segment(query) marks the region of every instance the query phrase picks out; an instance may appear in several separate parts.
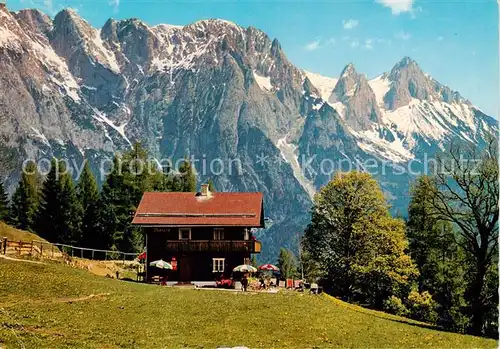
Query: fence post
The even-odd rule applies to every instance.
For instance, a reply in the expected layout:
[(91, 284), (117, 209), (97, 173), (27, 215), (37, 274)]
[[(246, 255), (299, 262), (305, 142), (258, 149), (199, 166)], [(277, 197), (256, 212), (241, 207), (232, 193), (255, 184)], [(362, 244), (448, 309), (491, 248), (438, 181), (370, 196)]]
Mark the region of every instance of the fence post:
[(92, 250), (92, 255), (91, 259), (94, 260), (94, 250)]
[(105, 260), (107, 260), (107, 251), (105, 251)]
[(6, 254), (7, 244), (7, 237), (4, 237), (3, 240), (3, 252), (4, 256)]
[(19, 240), (18, 251), (18, 255), (20, 256), (21, 254), (22, 246), (22, 242), (23, 241)]
[(81, 249), (81, 257), (83, 260), (83, 249)]
[(30, 256), (33, 256), (33, 241), (32, 239), (31, 245)]
[(125, 253), (123, 253), (123, 266), (125, 263)]
[(53, 259), (54, 257), (54, 245), (51, 245), (51, 253)]
[(40, 246), (40, 254), (43, 259), (43, 244), (41, 241)]

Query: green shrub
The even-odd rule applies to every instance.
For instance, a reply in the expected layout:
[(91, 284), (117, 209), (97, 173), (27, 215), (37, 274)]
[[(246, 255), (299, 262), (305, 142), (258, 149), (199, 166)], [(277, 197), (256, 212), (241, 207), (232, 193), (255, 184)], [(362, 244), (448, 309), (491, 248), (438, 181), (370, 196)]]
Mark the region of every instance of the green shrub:
[(432, 296), (429, 292), (425, 291), (421, 293), (412, 290), (408, 296), (407, 306), (410, 313), (410, 317), (417, 320), (433, 324), (437, 322), (438, 315), (436, 311), (437, 303), (433, 300)]
[(384, 310), (390, 313), (400, 316), (406, 316), (410, 313), (406, 307), (403, 303), (401, 299), (395, 296), (390, 296), (389, 298), (384, 301)]

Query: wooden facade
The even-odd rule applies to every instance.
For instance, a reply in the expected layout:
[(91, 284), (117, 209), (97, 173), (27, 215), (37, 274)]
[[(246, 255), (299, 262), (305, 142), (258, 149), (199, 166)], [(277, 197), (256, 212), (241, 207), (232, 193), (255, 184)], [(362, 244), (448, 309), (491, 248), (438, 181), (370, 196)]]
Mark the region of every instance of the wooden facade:
[[(145, 193), (134, 218), (133, 224), (143, 227), (146, 241), (146, 277), (167, 276), (169, 281), (189, 282), (194, 281), (213, 281), (221, 277), (230, 277), (235, 266), (250, 263), (252, 254), (261, 252), (261, 243), (253, 237), (252, 228), (264, 228), (263, 202), (261, 193), (210, 193), (205, 186), (200, 193)], [(174, 270), (163, 270), (148, 265), (153, 261), (161, 259), (173, 265)]]
[[(186, 227), (180, 228), (174, 227), (146, 227), (145, 231), (147, 243), (147, 256), (148, 264), (152, 261), (162, 259), (172, 264), (176, 269), (164, 272), (152, 267), (147, 267), (147, 275), (167, 275), (169, 280), (186, 282), (191, 281), (212, 281), (222, 276), (229, 277), (234, 267), (241, 264), (249, 263), (252, 253), (259, 253), (261, 248), (260, 242), (251, 239), (250, 233), (245, 233), (246, 228), (232, 227)], [(184, 237), (190, 235), (190, 239), (180, 236), (182, 228)]]

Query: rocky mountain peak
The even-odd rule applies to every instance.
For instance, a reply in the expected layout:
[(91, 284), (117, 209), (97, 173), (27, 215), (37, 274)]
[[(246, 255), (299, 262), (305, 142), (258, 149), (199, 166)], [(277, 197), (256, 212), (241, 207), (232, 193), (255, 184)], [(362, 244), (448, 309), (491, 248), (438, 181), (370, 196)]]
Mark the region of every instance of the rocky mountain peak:
[(27, 10), (22, 10), (16, 13), (16, 17), (19, 22), (24, 24), (28, 26), (30, 30), (44, 35), (48, 35), (52, 31), (53, 27), (53, 23), (51, 18), (47, 15), (40, 11), (36, 9), (25, 9)]
[(308, 96), (312, 96), (321, 97), (321, 95), (319, 91), (313, 84), (309, 78), (309, 77), (306, 76), (303, 82), (303, 90), (305, 95)]
[(330, 102), (341, 102), (345, 108), (343, 117), (348, 124), (355, 130), (367, 130), (372, 128), (374, 122), (377, 123), (380, 121), (381, 115), (376, 99), (375, 95), (371, 88), (365, 75), (357, 72), (352, 62), (344, 68), (330, 98)]
[(388, 75), (388, 78), (391, 83), (391, 87), (388, 92), (384, 97), (384, 103), (388, 109), (393, 110), (409, 104), (414, 99), (430, 101), (439, 100), (447, 103), (458, 102), (467, 102), (460, 94), (452, 90), (448, 87), (439, 83), (421, 69), (417, 62), (408, 57), (404, 57), (401, 61), (396, 64)]
[(349, 76), (353, 77), (357, 77), (358, 75), (358, 74), (353, 63), (349, 63), (349, 64), (345, 66), (341, 73), (341, 77), (349, 77)]
[(363, 79), (366, 80), (366, 78), (362, 75), (358, 74), (353, 64), (351, 63), (346, 66), (342, 71), (341, 75), (333, 91), (333, 95), (336, 100), (341, 101), (353, 96), (359, 84)]
[(414, 60), (409, 57), (405, 57), (397, 63), (392, 69), (389, 75), (390, 79), (394, 81), (404, 78), (408, 76), (417, 79), (427, 80), (427, 77), (418, 64)]

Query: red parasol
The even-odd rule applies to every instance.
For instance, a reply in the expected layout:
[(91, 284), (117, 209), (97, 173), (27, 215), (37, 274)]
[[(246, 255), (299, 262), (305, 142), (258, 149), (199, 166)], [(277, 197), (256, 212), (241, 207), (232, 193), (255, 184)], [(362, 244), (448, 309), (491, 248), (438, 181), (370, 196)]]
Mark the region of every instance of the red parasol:
[(279, 268), (277, 266), (270, 264), (264, 264), (258, 267), (259, 270), (268, 271), (279, 271)]

